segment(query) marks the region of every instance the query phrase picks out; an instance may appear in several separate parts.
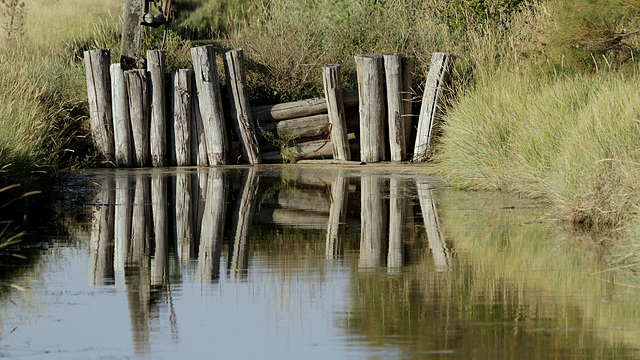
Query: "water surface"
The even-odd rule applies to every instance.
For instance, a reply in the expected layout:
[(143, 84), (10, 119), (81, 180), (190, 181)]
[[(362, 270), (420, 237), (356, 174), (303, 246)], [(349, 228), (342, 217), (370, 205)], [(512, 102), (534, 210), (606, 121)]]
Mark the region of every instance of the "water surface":
[(90, 184), (75, 189), (89, 198), (82, 206), (61, 205), (67, 220), (64, 234), (41, 236), (36, 255), (5, 280), (0, 307), (0, 357), (44, 359), (206, 358), (327, 359), (516, 358), (520, 359), (629, 358), (638, 357), (640, 300), (636, 286), (623, 271), (617, 270), (605, 248), (588, 241), (568, 238), (537, 204), (500, 195), (453, 191), (436, 179), (402, 167), (303, 167), (263, 166), (252, 168), (98, 170), (87, 172)]

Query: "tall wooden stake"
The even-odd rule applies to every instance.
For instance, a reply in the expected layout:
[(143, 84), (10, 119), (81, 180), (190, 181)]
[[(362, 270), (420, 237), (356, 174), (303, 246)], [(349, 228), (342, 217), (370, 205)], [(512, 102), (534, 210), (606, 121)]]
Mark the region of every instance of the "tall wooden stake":
[(124, 73), (121, 68), (121, 64), (117, 63), (111, 65), (111, 81), (113, 118), (116, 165), (120, 167), (128, 167), (133, 165), (132, 151), (131, 130), (127, 90), (124, 78)]
[(389, 141), (391, 156), (391, 161), (401, 161), (406, 159), (406, 153), (405, 130), (404, 115), (403, 98), (402, 55), (397, 54), (384, 55), (384, 64), (385, 68), (388, 112)]
[(149, 74), (151, 105), (150, 153), (152, 165), (156, 167), (163, 167), (168, 165), (167, 160), (167, 130), (165, 88), (165, 52), (158, 50), (149, 50), (147, 53), (147, 67)]
[(110, 77), (109, 71), (110, 55), (110, 51), (105, 49), (99, 50), (85, 51), (84, 54), (90, 115), (92, 134), (95, 145), (99, 152), (109, 161), (115, 160), (115, 148), (113, 136), (113, 128)]
[(149, 165), (150, 161), (149, 139), (150, 123), (150, 109), (147, 72), (146, 70), (130, 70), (124, 72), (127, 87), (130, 117), (133, 142), (134, 158), (134, 164), (138, 167), (144, 167)]
[(342, 90), (341, 89), (341, 79), (340, 64), (325, 65), (322, 70), (325, 96), (327, 105), (328, 115), (331, 128), (331, 140), (334, 159), (343, 160), (351, 160), (351, 155), (349, 146)]
[(173, 102), (174, 146), (176, 158), (177, 166), (187, 166), (191, 165), (191, 125), (192, 107), (191, 103), (192, 95), (190, 94), (192, 89), (191, 83), (192, 73), (191, 69), (172, 70)]
[(384, 93), (384, 84), (383, 57), (380, 55), (357, 55), (355, 59), (357, 71), (359, 98), (360, 124), (360, 160), (364, 162), (377, 162), (385, 160), (384, 141), (385, 136), (384, 127), (384, 123), (386, 112), (386, 103)]

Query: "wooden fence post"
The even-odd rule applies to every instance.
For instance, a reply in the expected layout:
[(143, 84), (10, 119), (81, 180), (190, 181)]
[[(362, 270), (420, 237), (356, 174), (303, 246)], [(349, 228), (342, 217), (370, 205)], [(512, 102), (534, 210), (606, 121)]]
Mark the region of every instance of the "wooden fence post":
[(340, 65), (335, 64), (331, 65), (327, 65), (322, 68), (324, 89), (327, 106), (329, 121), (331, 128), (331, 134), (330, 134), (334, 159), (343, 160), (351, 160), (351, 155), (349, 146), (342, 90), (341, 87), (341, 78)]
[(190, 49), (191, 52), (195, 76), (195, 82), (197, 89), (197, 97), (204, 130), (206, 146), (210, 165), (223, 165), (228, 164), (228, 157), (229, 147), (227, 137), (224, 114), (221, 98), (220, 88), (217, 71), (214, 46), (209, 45)]
[(114, 131), (114, 138), (116, 165), (120, 167), (129, 167), (133, 165), (131, 146), (131, 126), (130, 122), (127, 89), (125, 85), (124, 74), (120, 63), (115, 63), (110, 66), (111, 78), (112, 104)]
[(192, 96), (191, 137), (191, 149), (192, 165), (203, 166), (209, 166), (209, 159), (207, 149), (207, 143), (204, 121), (201, 112), (199, 95), (196, 86), (196, 77), (195, 72), (192, 72), (192, 82), (191, 80), (192, 90), (191, 92)]
[(84, 56), (86, 73), (88, 97), (92, 134), (97, 150), (109, 161), (115, 160), (115, 148), (113, 136), (113, 126), (109, 67), (110, 61), (110, 51), (106, 49), (99, 50), (85, 51)]
[(151, 106), (150, 150), (152, 165), (156, 167), (163, 167), (167, 165), (167, 137), (166, 135), (167, 129), (165, 91), (165, 52), (158, 50), (149, 50), (147, 53), (147, 68), (149, 75)]
[(386, 92), (387, 96), (389, 139), (391, 157), (391, 161), (401, 161), (406, 159), (405, 124), (404, 119), (402, 59), (402, 54), (390, 54), (384, 56), (384, 61), (386, 80)]
[(120, 62), (124, 65), (125, 69), (123, 70), (129, 70), (134, 68), (137, 60), (141, 37), (141, 28), (140, 21), (142, 16), (145, 0), (126, 0), (123, 9), (123, 18), (122, 16), (123, 25), (121, 41), (121, 57)]
[(190, 93), (192, 89), (191, 83), (192, 73), (191, 69), (172, 70), (173, 103), (172, 106), (174, 133), (174, 145), (177, 166), (187, 166), (191, 165), (191, 123), (192, 109), (191, 100), (192, 96)]
[(443, 95), (443, 88), (447, 82), (449, 76), (448, 72), (453, 59), (453, 55), (438, 52), (433, 54), (426, 82), (419, 118), (418, 127), (412, 161), (417, 162), (425, 161), (428, 158), (431, 146), (432, 131), (436, 115), (440, 108)]
[(146, 70), (130, 70), (124, 72), (125, 80), (127, 87), (129, 110), (133, 142), (134, 162), (135, 166), (140, 167), (148, 166), (150, 158), (149, 153), (150, 108), (148, 89), (148, 80)]
[[(414, 58), (403, 56), (402, 61), (402, 72), (403, 98), (404, 116), (403, 120), (404, 122), (405, 148), (407, 153), (412, 150), (413, 141), (412, 143), (413, 121), (414, 118), (413, 113), (412, 95), (413, 91), (412, 89), (414, 66)], [(403, 158), (408, 160), (408, 156)]]
[(355, 59), (357, 70), (359, 101), (360, 123), (360, 157), (362, 162), (378, 162), (385, 159), (384, 142), (385, 135), (384, 130), (384, 123), (386, 112), (386, 104), (384, 96), (384, 84), (383, 57), (380, 55), (357, 55)]
[(256, 135), (254, 120), (251, 111), (247, 90), (243, 51), (242, 49), (235, 49), (225, 53), (225, 69), (227, 80), (232, 113), (234, 120), (234, 127), (238, 136), (241, 140), (243, 154), (251, 164), (257, 164), (261, 163), (261, 154)]

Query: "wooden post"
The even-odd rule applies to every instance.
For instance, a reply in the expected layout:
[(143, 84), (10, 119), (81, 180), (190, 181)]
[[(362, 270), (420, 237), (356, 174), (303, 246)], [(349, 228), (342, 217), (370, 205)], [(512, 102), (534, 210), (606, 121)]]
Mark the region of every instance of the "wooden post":
[(405, 127), (404, 118), (402, 71), (402, 55), (398, 54), (384, 55), (384, 64), (385, 68), (388, 115), (389, 140), (391, 156), (391, 161), (403, 161), (406, 157)]
[(191, 85), (192, 73), (191, 69), (172, 70), (173, 105), (174, 145), (177, 166), (187, 166), (191, 165), (191, 123), (192, 109), (191, 100), (192, 102)]
[(155, 235), (155, 248), (154, 255), (151, 261), (151, 285), (159, 286), (165, 284), (168, 279), (168, 239), (167, 206), (167, 181), (162, 173), (156, 172), (152, 175), (151, 184), (151, 193), (153, 220)]
[(121, 43), (121, 63), (125, 66), (125, 70), (129, 70), (135, 68), (136, 63), (140, 46), (141, 36), (141, 27), (140, 23), (142, 16), (145, 0), (126, 0), (124, 5), (122, 21), (123, 21), (123, 25)]
[(363, 162), (377, 162), (385, 160), (384, 131), (384, 122), (386, 113), (384, 87), (383, 57), (380, 55), (357, 55), (355, 59), (357, 71), (359, 98), (360, 126), (360, 160)]
[(111, 78), (112, 104), (114, 131), (115, 157), (117, 166), (122, 167), (128, 167), (133, 165), (133, 161), (131, 149), (131, 128), (129, 114), (129, 109), (127, 91), (124, 79), (124, 73), (121, 68), (121, 64), (117, 63), (110, 66)]
[(98, 193), (95, 200), (92, 225), (90, 249), (90, 261), (91, 267), (90, 280), (92, 285), (103, 285), (113, 283), (114, 273), (114, 250), (113, 245), (114, 223), (114, 202), (115, 194), (113, 188), (113, 182), (110, 178), (103, 178), (100, 183), (101, 188)]
[(437, 52), (433, 54), (426, 82), (418, 123), (418, 127), (414, 149), (413, 158), (413, 162), (420, 162), (424, 161), (429, 157), (431, 149), (431, 140), (433, 127), (437, 113), (440, 109), (443, 95), (443, 88), (447, 83), (449, 76), (449, 68), (453, 60), (453, 55)]
[(128, 174), (123, 176), (116, 176), (115, 209), (114, 241), (115, 245), (115, 269), (119, 271), (124, 271), (130, 243), (132, 215), (132, 193), (131, 184)]
[(110, 50), (99, 50), (85, 51), (84, 56), (86, 72), (88, 99), (89, 105), (92, 136), (96, 147), (106, 160), (111, 161), (115, 160), (115, 151), (113, 127), (111, 93), (109, 67), (110, 59)]
[(231, 249), (229, 269), (233, 278), (242, 278), (246, 276), (245, 270), (247, 269), (248, 265), (249, 236), (259, 183), (256, 167), (247, 168), (243, 181), (241, 196), (238, 200), (237, 212), (233, 216), (233, 242), (230, 246)]
[(424, 224), (427, 234), (429, 246), (431, 250), (436, 271), (447, 271), (449, 267), (450, 252), (443, 236), (439, 220), (431, 185), (427, 182), (423, 181), (416, 181), (417, 191), (424, 220)]
[(343, 160), (351, 160), (351, 155), (348, 142), (346, 120), (341, 85), (341, 79), (340, 64), (325, 65), (322, 70), (325, 96), (327, 105), (329, 121), (331, 126), (332, 152), (334, 159)]
[(390, 268), (400, 268), (403, 264), (403, 227), (405, 215), (405, 198), (402, 193), (402, 181), (396, 178), (390, 178), (390, 204), (389, 211), (390, 215), (389, 220), (389, 245), (387, 261), (387, 266)]
[(209, 162), (207, 150), (207, 144), (205, 130), (199, 104), (200, 103), (198, 94), (195, 83), (195, 74), (192, 80), (192, 102), (191, 131), (192, 135), (191, 148), (192, 165), (201, 166), (208, 166)]
[(327, 227), (326, 248), (326, 259), (337, 259), (342, 257), (343, 251), (343, 241), (347, 211), (348, 185), (348, 179), (341, 170), (336, 175), (331, 186), (331, 202), (329, 214), (329, 219)]
[(167, 127), (166, 112), (165, 89), (165, 52), (158, 50), (147, 50), (147, 69), (149, 73), (149, 84), (151, 103), (150, 140), (150, 150), (152, 167), (163, 167), (168, 165), (167, 160)]
[(205, 141), (210, 165), (223, 165), (228, 164), (228, 157), (229, 147), (227, 137), (223, 107), (222, 106), (221, 95), (217, 71), (214, 47), (211, 45), (191, 49), (192, 58), (195, 76), (195, 84), (197, 88), (197, 97), (199, 104), (199, 110), (202, 117), (202, 122), (204, 127)]
[(176, 188), (175, 192), (176, 196), (175, 206), (176, 212), (177, 250), (179, 260), (189, 260), (195, 257), (195, 247), (193, 233), (193, 221), (192, 202), (191, 197), (192, 193), (191, 188), (191, 174), (184, 171), (181, 171), (176, 174)]
[(130, 70), (124, 72), (128, 95), (129, 111), (133, 143), (134, 161), (134, 165), (138, 167), (144, 167), (149, 165), (150, 161), (149, 136), (150, 124), (150, 107), (148, 89), (148, 80), (146, 70)]
[(261, 163), (261, 154), (256, 135), (254, 120), (251, 111), (247, 90), (243, 51), (242, 48), (225, 52), (225, 69), (231, 106), (231, 111), (234, 121), (234, 127), (237, 134), (241, 141), (242, 153), (250, 164), (257, 164)]
[(205, 200), (205, 208), (203, 218), (196, 278), (201, 284), (219, 280), (219, 270), (225, 223), (225, 219), (227, 206), (227, 186), (224, 172), (218, 168), (209, 169), (207, 189)]
[(382, 256), (384, 252), (383, 243), (383, 239), (387, 239), (387, 222), (386, 205), (382, 197), (382, 190), (384, 187), (380, 178), (369, 176), (363, 176), (361, 179), (361, 237), (359, 262), (358, 264), (360, 268), (368, 268), (382, 266)]
[[(403, 121), (404, 121), (405, 148), (408, 153), (412, 150), (413, 119), (414, 119), (412, 107), (413, 107), (412, 99), (413, 89), (412, 91), (414, 66), (414, 59), (410, 57), (402, 56), (402, 67), (403, 105), (404, 109), (403, 113), (404, 117)], [(408, 155), (402, 159), (408, 160)]]

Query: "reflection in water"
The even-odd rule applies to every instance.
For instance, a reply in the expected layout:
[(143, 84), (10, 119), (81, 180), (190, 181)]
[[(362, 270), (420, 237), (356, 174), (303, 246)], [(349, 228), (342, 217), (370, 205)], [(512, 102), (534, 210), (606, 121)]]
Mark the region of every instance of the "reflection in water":
[[(620, 301), (625, 292), (590, 275), (601, 271), (601, 259), (584, 257), (584, 250), (558, 246), (550, 241), (550, 231), (537, 225), (523, 233), (533, 214), (527, 210), (521, 220), (505, 203), (487, 208), (469, 200), (455, 201), (430, 179), (414, 175), (375, 176), (348, 167), (297, 172), (294, 168), (239, 168), (162, 169), (98, 172), (99, 191), (93, 205), (88, 279), (95, 289), (124, 287), (133, 353), (161, 356), (166, 344), (173, 344), (188, 356), (194, 348), (194, 333), (217, 332), (208, 348), (219, 357), (241, 357), (242, 349), (228, 343), (226, 353), (219, 353), (230, 340), (223, 334), (235, 331), (238, 338), (253, 333), (252, 341), (278, 350), (300, 346), (315, 350), (317, 343), (341, 350), (321, 357), (422, 358), (429, 356), (459, 358), (517, 358), (530, 359), (588, 357), (632, 357), (638, 346), (640, 307), (636, 299)], [(287, 307), (310, 329), (313, 336), (298, 338), (305, 328), (284, 320)], [(257, 303), (265, 306), (243, 317), (245, 310)], [(253, 326), (256, 317), (269, 319), (264, 327)], [(331, 325), (326, 334), (315, 328), (324, 321)], [(238, 310), (227, 318), (221, 308)], [(621, 278), (605, 275), (607, 281), (622, 282)]]

